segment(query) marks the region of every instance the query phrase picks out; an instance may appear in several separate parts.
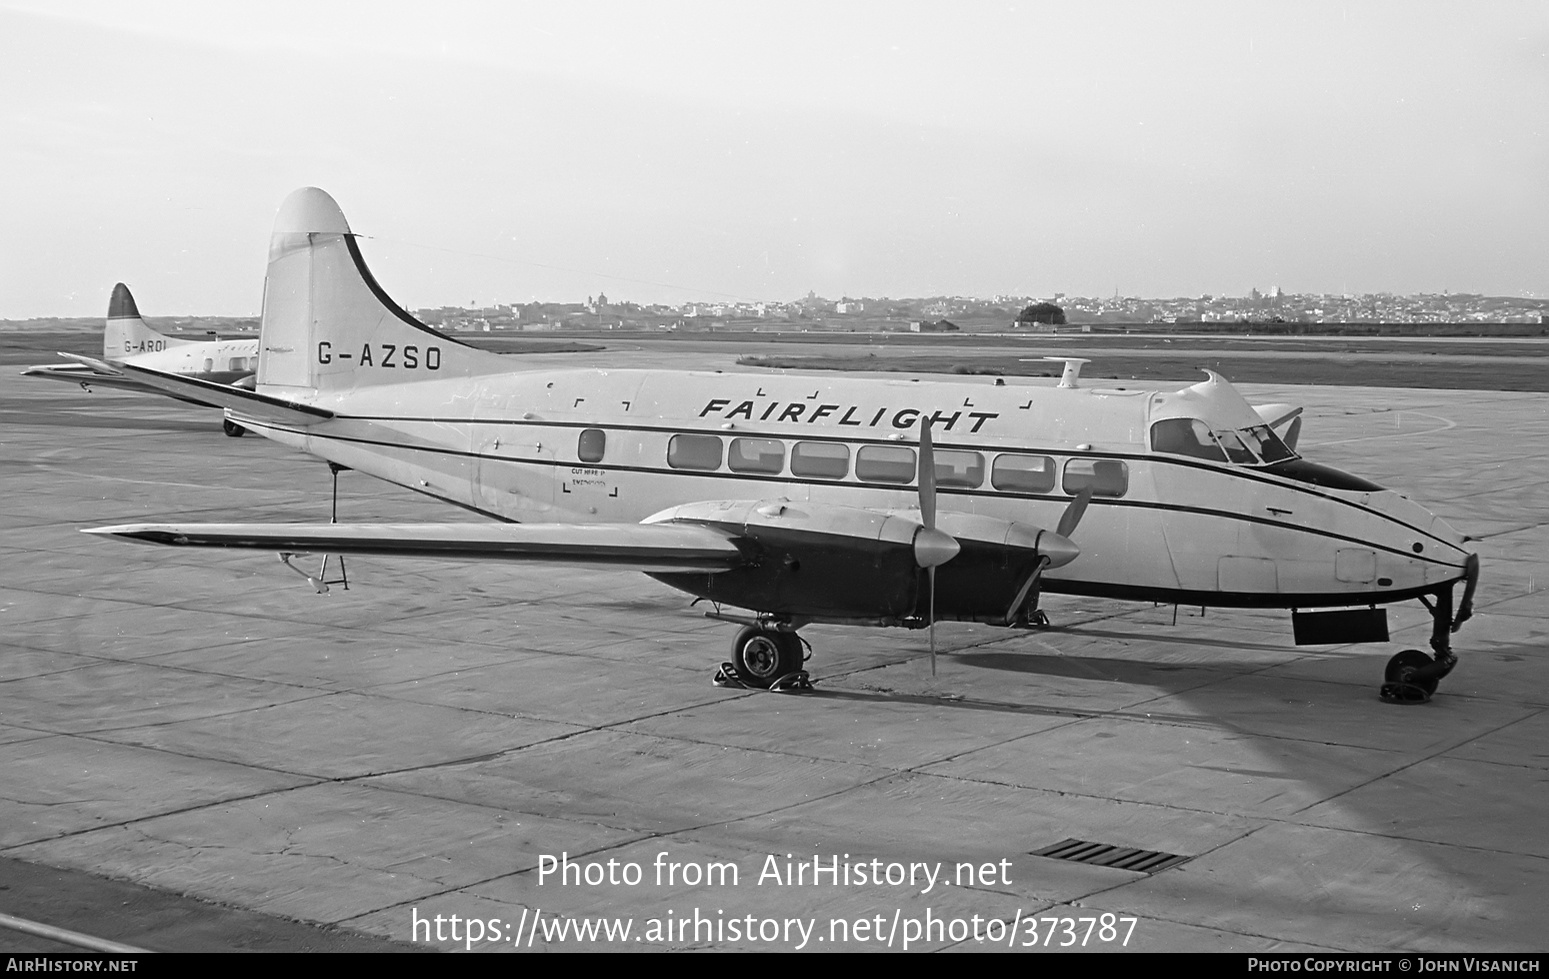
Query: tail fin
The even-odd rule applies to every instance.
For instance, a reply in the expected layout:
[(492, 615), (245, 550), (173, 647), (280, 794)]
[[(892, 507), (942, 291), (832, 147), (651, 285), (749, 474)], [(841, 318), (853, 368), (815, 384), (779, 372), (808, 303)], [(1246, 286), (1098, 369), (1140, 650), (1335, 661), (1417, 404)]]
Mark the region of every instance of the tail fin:
[(115, 285), (110, 301), (104, 330), (103, 359), (109, 361), (120, 361), (139, 354), (163, 350), (193, 342), (168, 337), (148, 327), (141, 317), (133, 297), (126, 285), (120, 282)]
[(295, 396), (302, 389), (337, 391), (372, 385), (503, 372), (512, 369), (503, 357), (465, 345), (422, 324), (385, 294), (367, 269), (354, 236), (336, 202), (321, 189), (306, 187), (293, 192), (280, 207), (271, 239), (263, 308), (257, 381), (260, 390), (271, 387), (287, 389), (275, 393)]

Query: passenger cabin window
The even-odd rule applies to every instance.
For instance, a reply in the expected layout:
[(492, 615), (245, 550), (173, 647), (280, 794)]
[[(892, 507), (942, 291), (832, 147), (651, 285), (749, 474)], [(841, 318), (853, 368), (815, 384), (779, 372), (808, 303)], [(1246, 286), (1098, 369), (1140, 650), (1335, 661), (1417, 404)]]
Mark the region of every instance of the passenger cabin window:
[(995, 489), (1008, 492), (1047, 493), (1053, 490), (1056, 481), (1054, 461), (1051, 457), (1015, 454), (1001, 454), (995, 458), (991, 473), (991, 483)]
[(1152, 451), (1177, 454), (1219, 462), (1227, 462), (1226, 455), (1204, 422), (1198, 419), (1176, 418), (1156, 422), (1151, 428)]
[(1096, 459), (1072, 459), (1065, 464), (1063, 486), (1065, 492), (1075, 495), (1090, 487), (1094, 496), (1111, 497), (1121, 497), (1127, 492), (1128, 472), (1127, 465), (1120, 460)]
[(793, 446), (791, 454), (791, 473), (796, 476), (840, 479), (848, 475), (850, 454), (848, 446), (842, 444), (821, 442), (798, 442)]
[(976, 488), (983, 482), (984, 460), (982, 454), (975, 452), (952, 450), (939, 450), (934, 453), (935, 478), (938, 486), (953, 487)]
[(690, 435), (679, 434), (672, 437), (669, 443), (667, 458), (669, 466), (676, 469), (703, 470), (716, 470), (722, 465), (722, 441), (718, 436)]
[(868, 445), (860, 448), (856, 456), (856, 475), (863, 481), (893, 483), (909, 483), (915, 478), (918, 468), (914, 449), (900, 446), (878, 445)]
[(578, 457), (581, 462), (590, 463), (600, 462), (604, 456), (606, 443), (605, 431), (597, 429), (585, 429), (579, 434)]
[(784, 443), (778, 440), (743, 438), (738, 438), (731, 441), (728, 456), (728, 465), (731, 470), (736, 472), (779, 473), (784, 469), (785, 450)]

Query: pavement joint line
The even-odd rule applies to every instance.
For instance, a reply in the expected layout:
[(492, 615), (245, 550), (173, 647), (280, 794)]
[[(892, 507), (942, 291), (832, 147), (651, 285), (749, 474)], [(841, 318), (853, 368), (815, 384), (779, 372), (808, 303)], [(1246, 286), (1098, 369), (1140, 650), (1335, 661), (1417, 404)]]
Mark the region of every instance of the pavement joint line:
[[(0, 846), (0, 854), (29, 847), (116, 829), (139, 831), (138, 824), (154, 820), (188, 814), (215, 807), (254, 800), (312, 787), (322, 782), (315, 780), (309, 784), (270, 789), (191, 805), (181, 808), (68, 831), (34, 840)], [(236, 763), (224, 763), (261, 770), (266, 770), (258, 766)]]
[(981, 776), (948, 774), (918, 770), (912, 770), (901, 774), (946, 781), (997, 786), (1023, 792), (1086, 800), (1120, 806), (1136, 806), (1150, 809), (1215, 816), (1247, 822), (1270, 823), (1286, 823), (1292, 825), (1309, 825), (1259, 812), (1238, 812), (1137, 799), (1130, 799), (1060, 788), (1024, 785)]
[[(1348, 787), (1328, 797), (1320, 802), (1294, 810), (1296, 814), (1304, 813), (1315, 806), (1334, 801), (1352, 792), (1392, 777), (1458, 748), (1505, 729), (1523, 721), (1542, 714), (1543, 710), (1533, 710), (1526, 714), (1500, 724), (1493, 728), (1468, 736), (1457, 742), (1438, 749), (1367, 780)], [(1534, 770), (1538, 770), (1532, 766), (1521, 766)], [(1464, 761), (1471, 759), (1454, 759)]]
[[(242, 675), (178, 664), (161, 663), (145, 658), (124, 658), (104, 656), (88, 653), (72, 653), (64, 655), (76, 655), (94, 659), (95, 663), (59, 671), (17, 678), (0, 682), (15, 682), (22, 680), (114, 664), (168, 670), (180, 673), (236, 680), (251, 683), (271, 684), (276, 686), (289, 687), (329, 694), (343, 692), (336, 689), (289, 680), (255, 678)], [(214, 650), (234, 643), (228, 643), (209, 647)], [(42, 652), (58, 652), (51, 650), (35, 650)], [(214, 718), (223, 714), (205, 715)], [(248, 708), (244, 708), (232, 713), (239, 713)], [(119, 728), (107, 728), (101, 730), (116, 730)], [(129, 725), (135, 728), (142, 725)], [(190, 650), (174, 652), (192, 652)]]
[[(54, 730), (49, 733), (60, 736), (76, 737), (116, 744), (123, 747), (147, 748), (206, 761), (219, 760), (172, 750), (127, 742), (115, 741), (102, 735), (145, 729), (154, 729), (244, 714), (292, 704), (299, 704), (331, 695), (337, 691), (317, 690), (313, 696), (297, 698), (293, 700), (255, 705), (216, 713), (159, 722), (125, 724), (82, 731), (66, 730)], [(26, 727), (30, 730), (49, 730), (42, 728)]]
[(1270, 820), (1276, 824), (1314, 829), (1321, 831), (1382, 839), (1446, 849), (1456, 848), (1484, 854), (1491, 854), (1521, 860), (1540, 861), (1544, 863), (1546, 872), (1549, 872), (1549, 856), (1518, 850), (1509, 850), (1455, 841), (1444, 842), (1433, 839), (1399, 833), (1335, 826), (1310, 821)]

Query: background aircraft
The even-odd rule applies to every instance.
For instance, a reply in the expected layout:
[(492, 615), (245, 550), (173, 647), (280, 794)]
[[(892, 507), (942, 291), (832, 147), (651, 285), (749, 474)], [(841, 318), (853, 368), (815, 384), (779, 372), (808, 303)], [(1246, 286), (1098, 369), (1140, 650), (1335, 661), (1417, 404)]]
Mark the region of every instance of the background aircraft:
[[(77, 383), (87, 390), (99, 386), (165, 395), (202, 406), (220, 407), (189, 392), (170, 392), (127, 376), (114, 365), (129, 363), (217, 384), (253, 387), (257, 364), (258, 338), (197, 341), (166, 336), (150, 328), (141, 317), (132, 294), (123, 282), (114, 286), (105, 323), (102, 361), (65, 353), (59, 355), (73, 359), (71, 363), (31, 366), (22, 371), (22, 375)], [(228, 418), (222, 423), (227, 436), (240, 437), (245, 430)]]
[(271, 243), (256, 390), (249, 392), (125, 362), (123, 372), (159, 389), (221, 403), (237, 422), (279, 442), (502, 520), (487, 524), (306, 525), (138, 524), (89, 531), (165, 545), (539, 561), (640, 570), (710, 603), (709, 616), (740, 624), (729, 676), (765, 688), (804, 677), (801, 626), (814, 622), (931, 628), (939, 617), (1012, 626), (1038, 623), (1040, 590), (1182, 604), (1292, 609), (1299, 643), (1387, 641), (1383, 603), (1419, 598), (1432, 610), (1434, 657), (1409, 649), (1389, 660), (1383, 696), (1401, 702), (1424, 701), (1456, 663), (1448, 636), (1468, 618), (1479, 564), (1456, 530), (1400, 494), (1299, 456), (1269, 428), (1295, 409), (1257, 412), (1219, 375), (1174, 392), (1083, 387), (1075, 364), (1056, 387), (958, 379), (883, 379), (825, 375), (577, 370), (510, 371), (510, 362), (426, 328), (390, 299), (367, 270), (354, 237), (332, 197), (305, 187), (282, 205)]

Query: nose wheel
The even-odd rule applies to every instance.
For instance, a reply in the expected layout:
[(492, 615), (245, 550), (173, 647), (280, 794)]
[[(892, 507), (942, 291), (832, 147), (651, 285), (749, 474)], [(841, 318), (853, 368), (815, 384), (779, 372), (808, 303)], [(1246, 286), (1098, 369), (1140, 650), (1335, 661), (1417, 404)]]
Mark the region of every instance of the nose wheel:
[(1417, 649), (1407, 649), (1390, 658), (1385, 670), (1384, 683), (1379, 692), (1381, 699), (1389, 703), (1414, 704), (1428, 702), (1439, 685), (1439, 678), (1425, 676), (1421, 671), (1428, 667), (1435, 668), (1436, 662), (1432, 657)]

